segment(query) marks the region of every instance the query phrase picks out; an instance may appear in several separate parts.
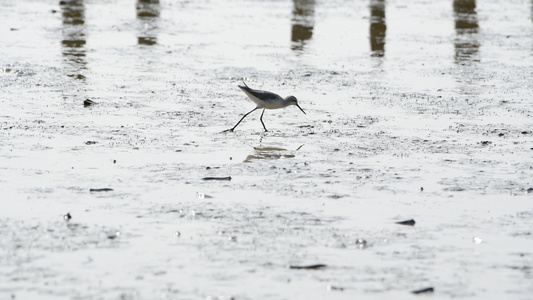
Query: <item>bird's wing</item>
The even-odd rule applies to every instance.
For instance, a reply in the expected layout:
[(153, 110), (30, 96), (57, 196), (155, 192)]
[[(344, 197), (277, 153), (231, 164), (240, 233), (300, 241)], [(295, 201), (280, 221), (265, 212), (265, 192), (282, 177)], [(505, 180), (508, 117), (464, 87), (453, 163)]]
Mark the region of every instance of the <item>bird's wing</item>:
[(250, 88), (245, 84), (244, 86), (239, 85), (239, 88), (248, 95), (251, 100), (258, 104), (257, 100), (263, 101), (267, 103), (281, 98), (280, 96), (274, 93), (266, 91), (259, 90), (255, 90)]

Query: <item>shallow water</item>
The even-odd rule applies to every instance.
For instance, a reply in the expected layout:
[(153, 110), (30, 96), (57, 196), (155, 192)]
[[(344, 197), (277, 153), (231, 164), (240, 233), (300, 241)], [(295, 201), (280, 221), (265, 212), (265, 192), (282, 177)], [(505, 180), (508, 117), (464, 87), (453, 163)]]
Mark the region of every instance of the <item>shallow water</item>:
[[(532, 292), (533, 146), (531, 91), (533, 59), (533, 4), (528, 1), (343, 1), (194, 1), (171, 2), (143, 1), (0, 1), (0, 104), (0, 204), (0, 299), (229, 299), (420, 298), (413, 291), (433, 287), (432, 298), (527, 299)], [(267, 111), (263, 117), (269, 132), (263, 132), (258, 111), (248, 116), (234, 132), (222, 133), (254, 106), (236, 86), (244, 79), (251, 87), (297, 97), (307, 116), (294, 107)], [(414, 227), (396, 224), (413, 218)], [(207, 177), (231, 178), (231, 180), (202, 180)], [(97, 103), (84, 107), (86, 98)], [(321, 264), (323, 268), (296, 268)]]

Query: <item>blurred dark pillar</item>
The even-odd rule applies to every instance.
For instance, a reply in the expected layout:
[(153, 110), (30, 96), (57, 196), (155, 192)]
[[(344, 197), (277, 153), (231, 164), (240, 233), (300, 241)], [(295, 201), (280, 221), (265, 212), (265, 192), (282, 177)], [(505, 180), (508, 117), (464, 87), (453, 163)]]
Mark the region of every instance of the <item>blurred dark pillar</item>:
[(303, 50), (303, 47), (306, 41), (310, 40), (312, 37), (314, 26), (314, 20), (315, 0), (293, 0), (294, 8), (293, 7), (292, 27), (291, 38), (292, 44), (291, 49), (299, 51)]
[(138, 0), (136, 6), (137, 18), (140, 22), (140, 26), (138, 38), (138, 45), (145, 45), (149, 46), (157, 44), (157, 37), (155, 31), (157, 28), (157, 21), (160, 15), (160, 9), (159, 0)]
[(473, 62), (479, 62), (478, 53), (479, 47), (480, 45), (478, 39), (478, 30), (479, 28), (476, 10), (476, 0), (454, 0), (453, 5), (455, 20), (455, 26), (456, 36), (454, 45), (455, 47), (455, 63), (463, 65)]
[(370, 0), (370, 43), (372, 55), (373, 56), (381, 57), (384, 56), (385, 48), (386, 27), (385, 10), (385, 0)]
[(86, 68), (86, 59), (85, 61), (86, 52), (85, 45), (86, 45), (85, 22), (85, 9), (83, 0), (78, 0), (74, 1), (59, 1), (62, 13), (62, 33), (63, 37), (61, 42), (62, 46), (62, 53), (64, 60), (69, 67), (67, 71), (67, 76), (77, 79), (84, 80), (85, 76), (80, 71)]

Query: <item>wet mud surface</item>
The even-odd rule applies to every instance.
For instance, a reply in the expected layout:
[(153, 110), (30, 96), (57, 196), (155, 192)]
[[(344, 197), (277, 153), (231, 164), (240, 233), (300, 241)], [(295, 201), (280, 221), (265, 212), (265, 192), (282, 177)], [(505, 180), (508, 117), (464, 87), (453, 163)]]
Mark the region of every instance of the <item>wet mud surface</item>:
[[(531, 85), (533, 81), (533, 8), (531, 1), (414, 1), (233, 1), (144, 1), (34, 1), (0, 2), (0, 108), (0, 229), (0, 299), (362, 299), (391, 298), (527, 299), (533, 292), (532, 276), (533, 256), (533, 113)], [(295, 106), (265, 112), (263, 119), (269, 131), (264, 133), (259, 110), (249, 115), (233, 132), (224, 132), (255, 106), (236, 86), (244, 80), (252, 88), (296, 96), (306, 116)]]

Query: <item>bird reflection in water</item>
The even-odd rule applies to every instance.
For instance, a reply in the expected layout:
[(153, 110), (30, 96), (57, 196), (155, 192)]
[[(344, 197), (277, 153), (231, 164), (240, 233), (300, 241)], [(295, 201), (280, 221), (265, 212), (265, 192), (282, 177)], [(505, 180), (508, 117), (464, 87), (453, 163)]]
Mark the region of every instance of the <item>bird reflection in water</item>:
[(248, 155), (244, 162), (251, 162), (254, 160), (259, 160), (264, 159), (268, 160), (284, 158), (292, 158), (296, 157), (292, 154), (281, 154), (286, 151), (288, 151), (286, 149), (274, 147), (254, 147), (255, 153), (256, 154)]
[[(273, 160), (283, 158), (294, 158), (296, 155), (287, 153), (288, 150), (284, 148), (272, 146), (268, 146), (264, 147), (254, 147), (255, 154), (248, 155), (244, 162), (251, 162), (255, 160)], [(300, 145), (295, 151), (300, 150), (304, 145)]]

